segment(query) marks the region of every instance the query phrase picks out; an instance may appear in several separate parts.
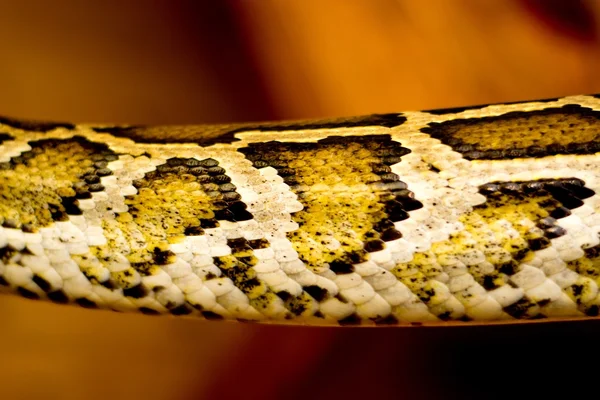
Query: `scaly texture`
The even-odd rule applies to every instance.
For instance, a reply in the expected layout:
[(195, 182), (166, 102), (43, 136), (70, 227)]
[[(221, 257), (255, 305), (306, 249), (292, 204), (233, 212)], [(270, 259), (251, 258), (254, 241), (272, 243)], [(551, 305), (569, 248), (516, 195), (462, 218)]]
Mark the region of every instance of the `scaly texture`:
[(331, 325), (373, 325), (501, 321), (596, 317), (600, 310), (600, 173), (600, 100), (590, 95), (535, 102), (438, 110), (321, 121), (236, 125), (164, 127), (95, 126), (0, 119), (0, 287), (28, 298), (124, 311), (283, 323)]

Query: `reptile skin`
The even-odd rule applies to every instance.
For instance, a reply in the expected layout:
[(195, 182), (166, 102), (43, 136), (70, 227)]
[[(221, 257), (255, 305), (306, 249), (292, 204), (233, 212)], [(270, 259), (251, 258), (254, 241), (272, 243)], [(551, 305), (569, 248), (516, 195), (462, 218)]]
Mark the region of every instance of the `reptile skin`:
[(239, 125), (145, 127), (81, 125), (0, 119), (0, 289), (23, 297), (121, 311), (192, 316), (200, 318), (316, 325), (386, 325), (478, 323), (595, 318), (600, 312), (600, 158), (600, 99), (592, 95), (532, 102), (380, 115), (333, 120)]

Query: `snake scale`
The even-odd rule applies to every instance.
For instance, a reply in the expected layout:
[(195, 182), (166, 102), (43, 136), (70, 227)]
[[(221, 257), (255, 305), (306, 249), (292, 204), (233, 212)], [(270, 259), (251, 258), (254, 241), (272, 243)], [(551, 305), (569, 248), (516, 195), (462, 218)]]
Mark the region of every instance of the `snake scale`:
[(0, 119), (0, 290), (28, 298), (119, 311), (231, 320), (314, 325), (394, 325), (511, 323), (522, 321), (595, 318), (600, 310), (600, 96), (572, 96), (557, 99), (327, 120), (254, 124), (189, 126), (115, 126)]

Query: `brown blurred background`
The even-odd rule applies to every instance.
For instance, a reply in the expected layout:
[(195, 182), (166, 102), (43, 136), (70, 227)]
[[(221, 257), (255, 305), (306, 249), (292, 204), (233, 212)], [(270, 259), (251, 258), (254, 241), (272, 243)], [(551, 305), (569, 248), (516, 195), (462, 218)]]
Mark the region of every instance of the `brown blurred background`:
[[(593, 1), (519, 0), (399, 0), (123, 1), (0, 1), (0, 114), (18, 117), (94, 122), (141, 123), (202, 123), (351, 115), (487, 103), (600, 92), (599, 4)], [(596, 322), (504, 327), (433, 329), (323, 329), (271, 327), (96, 312), (4, 297), (0, 299), (0, 399), (50, 398), (55, 399), (170, 399), (243, 397), (247, 399), (364, 397), (393, 398), (490, 398), (513, 395), (519, 382), (538, 393), (563, 386), (575, 392), (595, 380), (594, 371), (581, 365), (597, 358), (600, 327)]]

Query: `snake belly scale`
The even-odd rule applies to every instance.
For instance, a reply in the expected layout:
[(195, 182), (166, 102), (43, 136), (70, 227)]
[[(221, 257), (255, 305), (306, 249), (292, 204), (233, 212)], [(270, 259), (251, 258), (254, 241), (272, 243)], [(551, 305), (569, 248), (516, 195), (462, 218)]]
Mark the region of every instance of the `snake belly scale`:
[(109, 126), (32, 122), (0, 117), (0, 290), (28, 298), (118, 311), (192, 316), (197, 318), (316, 325), (361, 325), (460, 324), (594, 318), (600, 314), (600, 99), (594, 96), (575, 96), (549, 100), (316, 121), (200, 126)]

